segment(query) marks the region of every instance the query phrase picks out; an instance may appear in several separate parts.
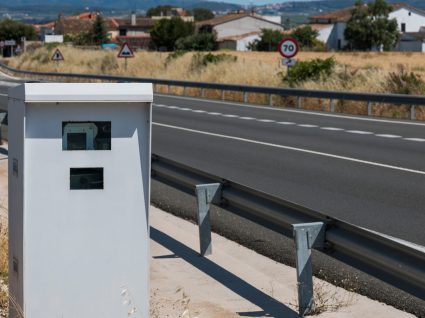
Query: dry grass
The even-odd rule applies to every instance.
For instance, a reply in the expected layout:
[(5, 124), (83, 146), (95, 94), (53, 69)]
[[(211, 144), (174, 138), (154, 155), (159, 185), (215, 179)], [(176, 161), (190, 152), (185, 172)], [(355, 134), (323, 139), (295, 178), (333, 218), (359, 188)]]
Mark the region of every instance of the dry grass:
[[(9, 61), (11, 66), (36, 71), (53, 71), (77, 73), (108, 74), (143, 77), (150, 77), (185, 80), (265, 86), (284, 86), (280, 73), (287, 70), (280, 65), (281, 58), (277, 53), (257, 52), (224, 52), (237, 57), (237, 61), (226, 61), (201, 68), (193, 68), (193, 53), (188, 53), (179, 58), (167, 61), (168, 53), (146, 52), (138, 52), (135, 58), (130, 60), (128, 70), (124, 69), (124, 61), (116, 58), (117, 51), (83, 50), (65, 46), (61, 48), (66, 60), (58, 65), (50, 60), (53, 50), (42, 48), (34, 52), (25, 54)], [(300, 87), (308, 89), (319, 89), (340, 90), (362, 92), (387, 92), (387, 79), (390, 72), (398, 72), (401, 66), (406, 72), (414, 72), (425, 79), (425, 62), (424, 55), (420, 53), (335, 53), (305, 52), (296, 57), (299, 61), (315, 58), (327, 58), (333, 56), (338, 64), (336, 71), (330, 78), (305, 82)], [(374, 105), (374, 115), (390, 117), (407, 118), (409, 113), (398, 107), (389, 108), (385, 105)], [(367, 107), (361, 103), (337, 102), (336, 111), (353, 114), (365, 114)], [(308, 109), (325, 110), (329, 108), (329, 102), (305, 99), (302, 106)], [(273, 105), (295, 107), (296, 103), (293, 99), (276, 96)], [(255, 95), (249, 95), (249, 101), (258, 104), (267, 104), (268, 100), (265, 96)], [(242, 101), (244, 97), (240, 93), (226, 92), (226, 100)], [(220, 92), (206, 89), (205, 96), (212, 98), (221, 98)], [(187, 89), (186, 94), (193, 96), (200, 96), (200, 89)], [(417, 111), (418, 119), (425, 119), (425, 110), (420, 107)], [(175, 94), (183, 94), (183, 88), (172, 87), (171, 92)], [(164, 86), (157, 86), (157, 92), (167, 92), (168, 88)]]
[[(6, 316), (8, 305), (8, 291), (7, 287), (8, 279), (8, 235), (7, 220), (0, 219), (0, 317)], [(7, 209), (3, 205), (0, 204), (0, 215)]]
[[(343, 308), (349, 307), (351, 305), (356, 302), (356, 295), (349, 291), (337, 287), (326, 282), (313, 277), (313, 281), (314, 305), (311, 311), (306, 316), (317, 316), (323, 313), (335, 312)], [(299, 311), (298, 301), (296, 299), (293, 303), (289, 304), (298, 311)]]

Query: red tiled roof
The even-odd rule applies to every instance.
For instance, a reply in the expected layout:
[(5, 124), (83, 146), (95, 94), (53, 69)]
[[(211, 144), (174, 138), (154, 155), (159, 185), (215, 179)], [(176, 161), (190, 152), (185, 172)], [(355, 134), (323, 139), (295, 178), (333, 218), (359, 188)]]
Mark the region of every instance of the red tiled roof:
[[(353, 11), (355, 7), (350, 7), (326, 13), (320, 15), (310, 16), (309, 19), (313, 21), (315, 20), (319, 20), (323, 21), (325, 20), (332, 23), (339, 22), (346, 22), (350, 19), (352, 15), (352, 11)], [(425, 11), (416, 8), (407, 4), (403, 3), (396, 3), (392, 4), (389, 4), (393, 7), (393, 11), (403, 8), (425, 15)]]
[(273, 24), (277, 25), (281, 25), (280, 24), (267, 20), (258, 15), (246, 12), (242, 13), (235, 13), (217, 17), (209, 20), (201, 21), (197, 23), (196, 22), (197, 26), (214, 26), (229, 22), (243, 18), (247, 17), (251, 17), (257, 19)]

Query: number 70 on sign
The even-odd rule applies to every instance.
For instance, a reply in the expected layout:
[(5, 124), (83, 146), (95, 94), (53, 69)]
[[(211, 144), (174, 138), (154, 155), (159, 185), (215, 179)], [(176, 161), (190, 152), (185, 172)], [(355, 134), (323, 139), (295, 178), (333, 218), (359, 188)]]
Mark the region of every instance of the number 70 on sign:
[(298, 41), (292, 38), (284, 38), (280, 43), (278, 47), (279, 52), (284, 58), (289, 59), (293, 58), (294, 57), (298, 54), (299, 50), (299, 46)]

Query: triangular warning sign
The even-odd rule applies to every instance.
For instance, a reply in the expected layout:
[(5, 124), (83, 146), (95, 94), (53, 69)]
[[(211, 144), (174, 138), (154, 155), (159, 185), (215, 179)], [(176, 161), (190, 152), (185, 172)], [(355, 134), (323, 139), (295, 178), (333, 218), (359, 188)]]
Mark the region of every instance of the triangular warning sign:
[(56, 49), (56, 50), (53, 55), (52, 58), (53, 61), (63, 61), (64, 59), (63, 55), (62, 54), (59, 49)]
[(133, 50), (130, 47), (128, 43), (124, 43), (122, 46), (118, 55), (118, 58), (133, 58), (134, 56)]

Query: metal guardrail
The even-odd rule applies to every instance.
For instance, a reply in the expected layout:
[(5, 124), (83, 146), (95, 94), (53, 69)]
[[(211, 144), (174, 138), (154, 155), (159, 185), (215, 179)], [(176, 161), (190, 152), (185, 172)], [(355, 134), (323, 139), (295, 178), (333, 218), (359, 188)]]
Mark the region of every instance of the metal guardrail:
[(301, 206), (219, 177), (215, 176), (153, 154), (152, 161), (152, 178), (172, 185), (193, 194), (198, 184), (220, 184), (220, 193), (213, 202), (225, 209), (270, 228), (289, 237), (293, 237), (293, 225), (318, 222), (324, 223), (325, 231), (325, 242), (317, 248), (327, 255), (344, 262), (356, 268), (421, 299), (425, 299), (425, 248), (364, 229)]
[(345, 100), (352, 101), (367, 102), (368, 116), (372, 115), (373, 109), (373, 103), (382, 103), (402, 105), (410, 105), (410, 119), (416, 120), (416, 105), (425, 105), (425, 96), (396, 94), (380, 94), (319, 90), (312, 90), (291, 88), (266, 87), (213, 83), (151, 78), (129, 77), (106, 75), (48, 72), (39, 72), (15, 69), (0, 62), (0, 68), (14, 74), (21, 74), (41, 77), (46, 81), (46, 77), (59, 78), (70, 78), (92, 80), (100, 80), (116, 82), (133, 82), (152, 83), (155, 85), (164, 85), (168, 87), (168, 93), (171, 93), (171, 87), (176, 86), (184, 88), (184, 96), (186, 92), (186, 88), (196, 88), (201, 89), (201, 97), (205, 97), (205, 89), (221, 90), (221, 99), (225, 100), (225, 91), (243, 92), (243, 102), (248, 103), (248, 93), (255, 93), (269, 95), (269, 104), (273, 106), (273, 96), (292, 96), (297, 98), (297, 108), (302, 108), (302, 98), (309, 98), (330, 99), (330, 112), (335, 112), (335, 100)]

